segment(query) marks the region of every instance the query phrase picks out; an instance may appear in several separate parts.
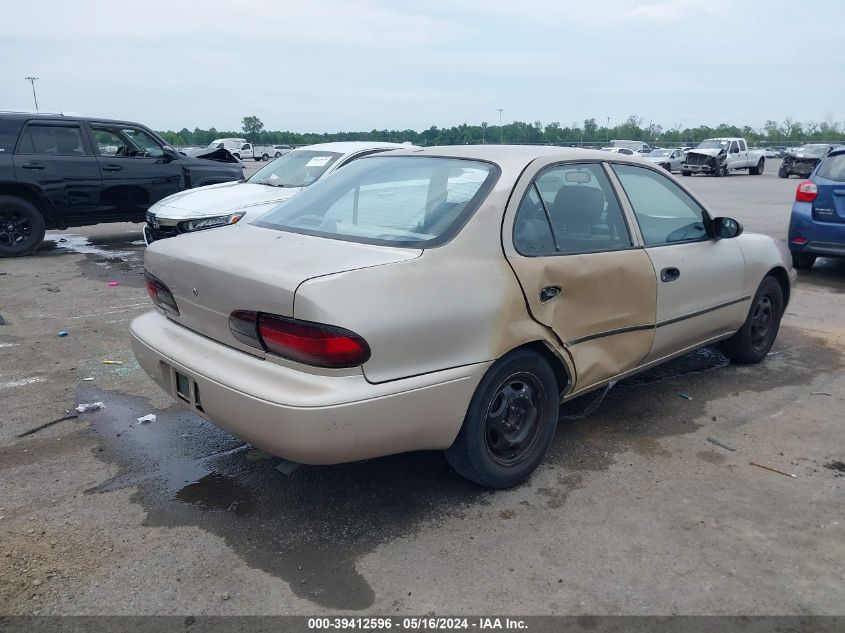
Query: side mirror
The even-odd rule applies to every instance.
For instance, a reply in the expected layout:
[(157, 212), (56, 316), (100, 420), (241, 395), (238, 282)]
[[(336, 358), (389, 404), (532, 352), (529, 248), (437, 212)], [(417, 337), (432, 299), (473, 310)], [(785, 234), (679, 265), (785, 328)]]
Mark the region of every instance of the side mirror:
[(714, 225), (716, 237), (721, 239), (726, 238), (734, 238), (740, 235), (743, 231), (742, 225), (737, 221), (728, 217), (718, 217), (714, 219)]
[(178, 159), (178, 152), (172, 147), (168, 146), (164, 146), (162, 149), (163, 152), (162, 157), (166, 162), (169, 162)]

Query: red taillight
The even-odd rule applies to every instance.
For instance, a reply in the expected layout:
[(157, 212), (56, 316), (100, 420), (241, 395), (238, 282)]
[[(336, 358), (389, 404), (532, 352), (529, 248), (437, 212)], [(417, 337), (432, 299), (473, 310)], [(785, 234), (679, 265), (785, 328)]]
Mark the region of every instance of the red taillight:
[(368, 344), (360, 336), (343, 328), (250, 311), (236, 311), (231, 314), (229, 321), (232, 334), (241, 342), (299, 362), (320, 367), (335, 368), (351, 367), (361, 365), (370, 358), (370, 350)]
[(165, 310), (178, 316), (179, 310), (172, 294), (165, 284), (145, 270), (144, 274), (146, 289), (151, 298), (156, 306), (160, 307)]
[(794, 244), (798, 245), (802, 245), (806, 244), (808, 240), (806, 238), (802, 237), (795, 237), (791, 240)]
[(816, 184), (809, 180), (803, 181), (805, 182), (800, 183), (796, 191), (796, 195), (795, 200), (802, 202), (811, 202), (815, 200), (818, 192)]

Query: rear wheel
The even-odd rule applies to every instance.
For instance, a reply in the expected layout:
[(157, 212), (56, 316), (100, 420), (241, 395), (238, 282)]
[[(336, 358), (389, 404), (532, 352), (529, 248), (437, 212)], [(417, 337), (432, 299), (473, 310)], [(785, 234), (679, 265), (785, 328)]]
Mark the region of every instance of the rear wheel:
[(766, 276), (762, 281), (756, 293), (746, 320), (742, 327), (732, 337), (719, 344), (724, 354), (734, 362), (742, 364), (752, 364), (761, 362), (771, 349), (778, 332), (784, 306), (782, 289), (778, 281), (773, 276)]
[(37, 248), (43, 240), (45, 232), (45, 224), (44, 219), (39, 210), (31, 203), (23, 199), (11, 196), (0, 196), (0, 257), (6, 257), (21, 256), (29, 254)]
[(483, 377), (471, 401), (463, 424), (454, 443), (445, 453), (452, 468), (467, 479), (491, 488), (507, 488), (521, 483), (526, 480), (541, 462), (553, 438), (556, 427), (559, 407), (559, 392), (556, 378), (548, 362), (538, 354), (529, 350), (518, 350), (507, 355), (495, 363)]
[(262, 161), (266, 161), (265, 162), (269, 160), (269, 155), (266, 153), (265, 152), (262, 156)]
[(796, 253), (792, 252), (792, 259), (793, 267), (797, 269), (807, 270), (813, 267), (817, 257), (816, 255), (805, 253)]
[(688, 171), (682, 170), (681, 173), (682, 176), (691, 176), (691, 171)]
[(763, 174), (765, 166), (765, 161), (762, 157), (756, 166), (749, 168), (749, 174), (754, 175), (759, 175)]

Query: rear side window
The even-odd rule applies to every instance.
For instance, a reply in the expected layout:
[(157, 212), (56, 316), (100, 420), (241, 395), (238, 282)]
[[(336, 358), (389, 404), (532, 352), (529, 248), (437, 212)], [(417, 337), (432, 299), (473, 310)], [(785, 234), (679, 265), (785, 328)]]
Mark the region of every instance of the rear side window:
[(619, 204), (601, 164), (569, 164), (552, 167), (544, 171), (537, 177), (520, 204), (514, 224), (514, 246), (519, 253), (528, 256), (583, 253), (631, 248), (632, 242)]
[(83, 142), (80, 128), (75, 126), (29, 125), (22, 131), (17, 150), (17, 154), (30, 154), (64, 156), (83, 156), (90, 155), (87, 151)]
[(617, 175), (632, 206), (641, 229), (646, 246), (654, 246), (706, 239), (708, 234), (704, 220), (704, 211), (689, 195), (667, 177), (651, 169), (629, 165), (613, 164), (612, 168)]
[(829, 180), (839, 182), (845, 182), (845, 154), (838, 154), (824, 159), (818, 169), (817, 176)]

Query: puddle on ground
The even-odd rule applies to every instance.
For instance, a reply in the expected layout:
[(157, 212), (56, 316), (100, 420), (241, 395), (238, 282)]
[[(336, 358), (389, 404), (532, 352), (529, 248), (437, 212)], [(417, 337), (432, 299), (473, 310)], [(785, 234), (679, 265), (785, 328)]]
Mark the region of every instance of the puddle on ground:
[(79, 264), (83, 277), (99, 281), (116, 281), (121, 284), (136, 287), (142, 286), (144, 242), (140, 237), (140, 229), (133, 229), (129, 232), (92, 236), (63, 233), (48, 232), (43, 243), (36, 252), (35, 256), (56, 256), (73, 253), (87, 255)]
[[(383, 543), (412, 535), (449, 517), (485, 516), (497, 493), (480, 488), (453, 473), (440, 452), (420, 452), (336, 466), (303, 466), (288, 476), (275, 469), (282, 460), (264, 455), (181, 407), (156, 411), (157, 421), (140, 426), (135, 419), (151, 412), (145, 399), (103, 391), (85, 382), (78, 389), (79, 401), (104, 401), (107, 409), (83, 416), (92, 425), (88, 434), (99, 442), (93, 455), (120, 468), (118, 475), (87, 492), (98, 493), (136, 486), (133, 499), (147, 510), (147, 526), (195, 526), (221, 537), (249, 565), (286, 580), (295, 594), (329, 609), (362, 610), (374, 603), (374, 591), (356, 568), (357, 561)], [(843, 364), (840, 354), (817, 341), (785, 327), (773, 356), (759, 367), (728, 366), (724, 357), (713, 349), (698, 351), (622, 383), (610, 391), (599, 409), (587, 418), (562, 421), (544, 467), (551, 469), (553, 485), (525, 485), (533, 512), (560, 512), (572, 490), (584, 485), (589, 472), (608, 468), (620, 454), (632, 451), (655, 460), (671, 455), (660, 439), (697, 431), (708, 401), (747, 391), (766, 391), (779, 386), (806, 383), (817, 373), (834, 371)], [(490, 520), (509, 521), (514, 517), (496, 506)], [(567, 403), (564, 414), (584, 410), (585, 402)], [(693, 400), (680, 399), (679, 392), (689, 393)], [(697, 457), (712, 460), (703, 450)]]

